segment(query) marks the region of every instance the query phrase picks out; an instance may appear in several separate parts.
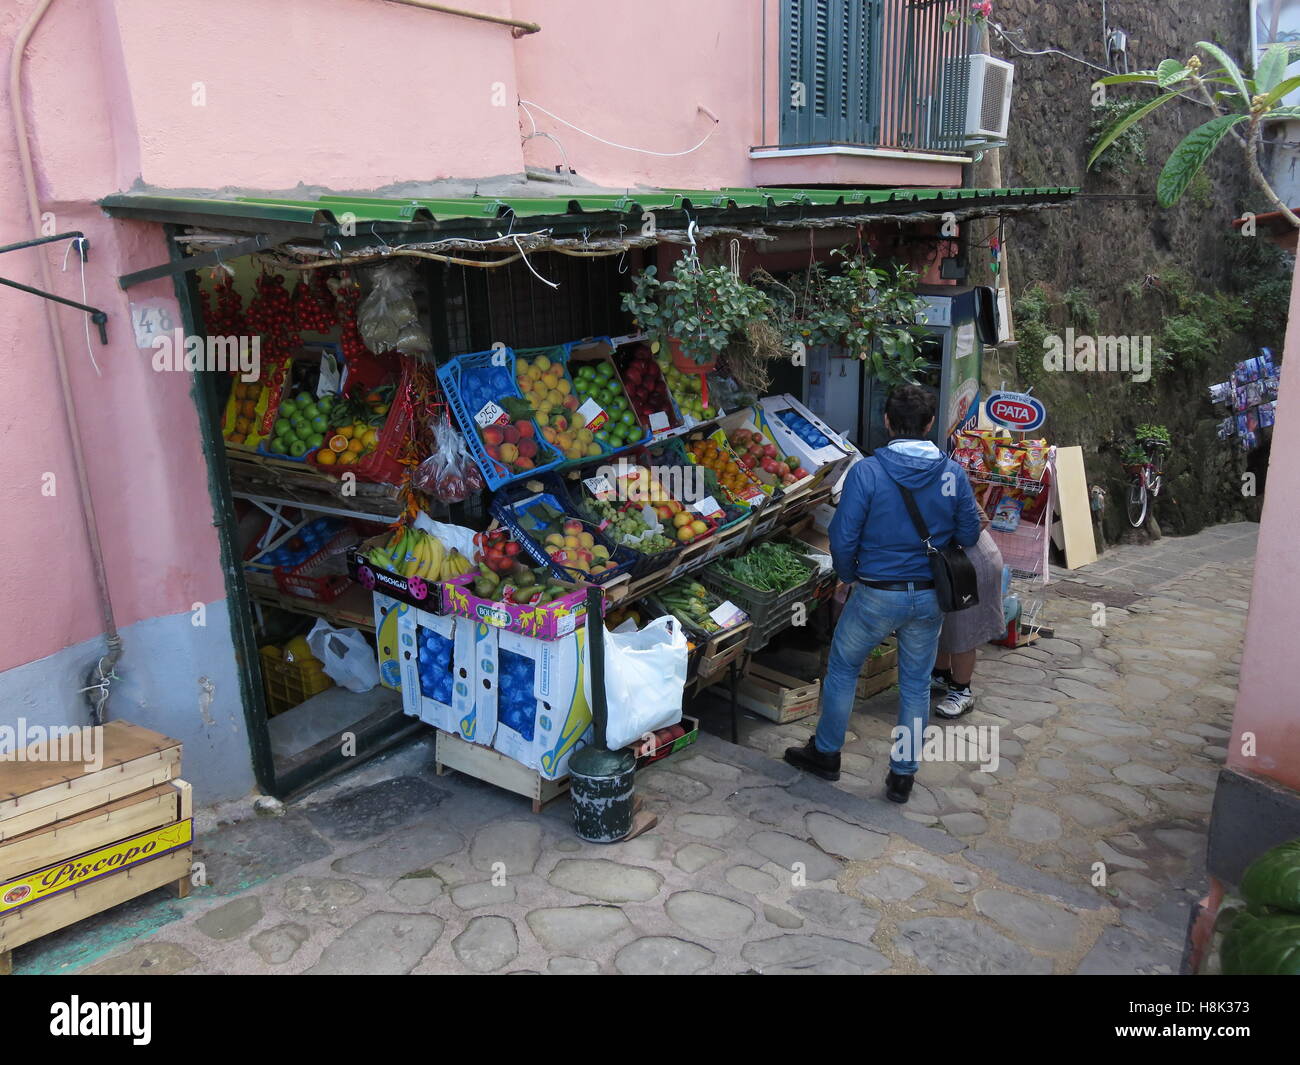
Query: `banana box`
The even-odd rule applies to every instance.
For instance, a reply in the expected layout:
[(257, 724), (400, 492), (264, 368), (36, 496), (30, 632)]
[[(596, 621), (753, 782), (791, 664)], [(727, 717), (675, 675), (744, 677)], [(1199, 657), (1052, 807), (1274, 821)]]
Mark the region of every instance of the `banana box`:
[(401, 691), (401, 676), (399, 646), (399, 625), (400, 613), (410, 608), (388, 596), (375, 592), (372, 596), (376, 633), (377, 656), (381, 685), (393, 690)]
[(474, 625), (456, 617), (432, 614), (404, 604), (396, 604), (389, 613), (397, 616), (397, 657), (404, 712), (444, 731), (458, 733), (471, 741), (475, 730), (477, 666)]
[(495, 721), (494, 749), (553, 780), (566, 774), (571, 754), (592, 740), (591, 713), (584, 689), (584, 649), (588, 631), (585, 626), (559, 640), (541, 640), (492, 627), (495, 639), (490, 646), (479, 644), (480, 683), (477, 691), (480, 714)]

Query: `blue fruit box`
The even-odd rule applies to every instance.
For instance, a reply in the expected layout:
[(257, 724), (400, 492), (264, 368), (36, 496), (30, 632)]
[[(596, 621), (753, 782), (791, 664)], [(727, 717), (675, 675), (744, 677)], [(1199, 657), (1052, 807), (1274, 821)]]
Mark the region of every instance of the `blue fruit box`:
[(438, 369), (437, 374), (443, 391), (461, 429), (466, 445), (478, 466), (489, 489), (495, 490), (506, 484), (559, 466), (563, 456), (544, 440), (535, 421), (529, 420), (523, 423), (531, 427), (529, 439), (536, 448), (536, 455), (522, 459), (530, 464), (520, 469), (517, 460), (509, 464), (491, 453), (490, 448), (500, 454), (500, 445), (487, 442), (483, 433), (494, 426), (493, 414), (504, 414), (499, 405), (503, 398), (523, 399), (516, 380), (516, 359), (513, 349), (503, 346), (493, 350), (459, 356)]

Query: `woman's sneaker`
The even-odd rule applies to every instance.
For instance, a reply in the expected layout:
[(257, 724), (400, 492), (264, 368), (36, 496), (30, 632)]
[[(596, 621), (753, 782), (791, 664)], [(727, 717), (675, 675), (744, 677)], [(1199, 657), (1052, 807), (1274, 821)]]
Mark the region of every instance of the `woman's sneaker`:
[(949, 719), (959, 718), (972, 710), (975, 704), (975, 696), (970, 687), (959, 688), (950, 686), (943, 697), (934, 708), (934, 713), (942, 718)]

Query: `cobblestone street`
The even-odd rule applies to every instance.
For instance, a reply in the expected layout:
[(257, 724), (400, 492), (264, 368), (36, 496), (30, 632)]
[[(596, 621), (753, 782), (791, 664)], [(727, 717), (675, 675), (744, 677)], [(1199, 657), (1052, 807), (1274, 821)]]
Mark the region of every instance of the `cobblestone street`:
[(854, 973), (1177, 973), (1189, 908), (1204, 890), (1204, 837), (1218, 768), (1226, 754), (1257, 527), (1240, 523), (1150, 545), (1114, 548), (1085, 571), (1056, 574), (1044, 619), (1055, 635), (1016, 651), (983, 648), (974, 681), (980, 703), (961, 724), (1000, 726), (1000, 763), (992, 773), (970, 764), (924, 763), (910, 804), (894, 807), (881, 796), (897, 693), (889, 691), (858, 706), (837, 785), (804, 776), (779, 760), (784, 747), (805, 741), (817, 718), (780, 726), (747, 715), (738, 747), (713, 735), (637, 776), (637, 788), (660, 825), (632, 842), (603, 847), (577, 841), (564, 798), (534, 817), (525, 800), (454, 774), (436, 778), (428, 739), (359, 769), (272, 817), (255, 817), (247, 804), (211, 811), (198, 823), (196, 851), (209, 881), (186, 901), (149, 896), (15, 952), (15, 971), (108, 973), (793, 972)]

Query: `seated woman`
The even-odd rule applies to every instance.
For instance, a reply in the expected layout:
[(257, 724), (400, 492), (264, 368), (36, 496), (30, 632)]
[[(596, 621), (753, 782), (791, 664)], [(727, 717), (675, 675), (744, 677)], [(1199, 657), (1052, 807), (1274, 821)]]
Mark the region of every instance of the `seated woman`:
[(976, 703), (971, 683), (979, 646), (1004, 634), (1006, 629), (1003, 612), (1002, 578), (1004, 563), (999, 549), (988, 531), (989, 519), (982, 509), (972, 500), (979, 513), (981, 531), (978, 541), (966, 551), (977, 570), (979, 604), (970, 609), (945, 614), (931, 680), (931, 689), (943, 693), (933, 712), (941, 718), (955, 719), (971, 711)]

